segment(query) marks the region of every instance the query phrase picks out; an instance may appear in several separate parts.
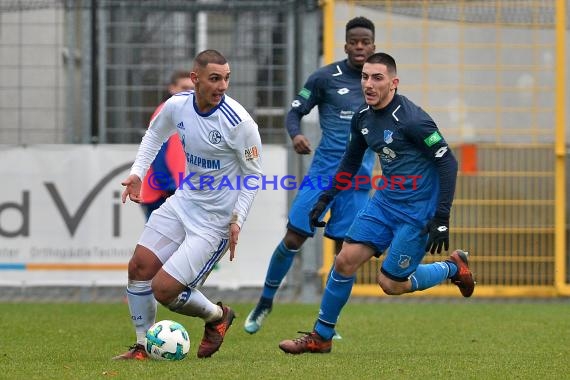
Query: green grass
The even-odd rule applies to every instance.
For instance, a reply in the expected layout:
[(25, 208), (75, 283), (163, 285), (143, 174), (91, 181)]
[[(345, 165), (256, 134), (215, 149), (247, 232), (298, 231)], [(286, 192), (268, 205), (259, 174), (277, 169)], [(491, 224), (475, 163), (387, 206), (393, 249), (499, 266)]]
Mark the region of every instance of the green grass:
[(416, 303), (412, 302), (396, 303), (349, 303), (342, 314), (337, 328), (344, 339), (333, 342), (333, 351), (329, 354), (286, 355), (278, 349), (279, 340), (297, 337), (297, 330), (310, 330), (318, 309), (317, 305), (276, 304), (263, 329), (256, 336), (243, 332), (243, 322), (252, 304), (232, 304), (238, 315), (220, 351), (211, 358), (199, 360), (196, 356), (197, 345), (202, 335), (203, 323), (197, 319), (179, 316), (160, 307), (158, 319), (173, 319), (183, 323), (190, 333), (191, 345), (189, 356), (181, 362), (117, 362), (109, 359), (126, 349), (134, 340), (134, 333), (130, 324), (127, 306), (122, 304), (0, 304), (0, 379), (168, 379), (183, 378), (206, 379), (499, 379), (570, 379), (570, 303)]

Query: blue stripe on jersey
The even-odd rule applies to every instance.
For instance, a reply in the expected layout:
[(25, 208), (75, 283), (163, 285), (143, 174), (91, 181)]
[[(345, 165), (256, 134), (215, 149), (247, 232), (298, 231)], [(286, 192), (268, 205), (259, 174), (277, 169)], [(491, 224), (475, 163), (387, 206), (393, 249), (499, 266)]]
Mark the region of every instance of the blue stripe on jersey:
[(222, 107), (219, 108), (219, 109), (226, 118), (232, 125), (232, 126), (236, 126), (237, 125), (237, 121), (229, 114), (228, 110), (227, 110)]
[(242, 121), (237, 112), (231, 108), (231, 106), (225, 102), (224, 103), (222, 106), (227, 109), (230, 113), (230, 114), (234, 115), (236, 119), (240, 122)]
[(241, 122), (242, 121), (238, 114), (226, 103), (224, 101), (224, 103), (220, 105), (220, 109), (228, 119), (234, 126)]
[(208, 261), (206, 264), (198, 274), (195, 280), (187, 285), (190, 287), (196, 287), (200, 282), (202, 278), (210, 272), (215, 264), (219, 261), (220, 257), (225, 251), (226, 246), (228, 242), (228, 239), (222, 239), (216, 251)]

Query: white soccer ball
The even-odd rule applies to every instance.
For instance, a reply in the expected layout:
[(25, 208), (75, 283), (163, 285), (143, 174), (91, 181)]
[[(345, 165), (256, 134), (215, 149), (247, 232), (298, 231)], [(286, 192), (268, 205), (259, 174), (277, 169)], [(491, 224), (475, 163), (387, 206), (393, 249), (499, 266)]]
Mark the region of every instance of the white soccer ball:
[(181, 360), (185, 358), (190, 348), (190, 339), (187, 331), (180, 323), (170, 320), (162, 320), (151, 326), (146, 333), (144, 346), (146, 351), (151, 358), (162, 360)]

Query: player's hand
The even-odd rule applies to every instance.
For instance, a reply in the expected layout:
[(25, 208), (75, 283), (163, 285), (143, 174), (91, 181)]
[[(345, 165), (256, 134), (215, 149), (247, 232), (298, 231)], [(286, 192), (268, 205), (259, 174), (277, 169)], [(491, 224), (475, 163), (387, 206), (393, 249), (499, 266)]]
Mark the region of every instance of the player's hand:
[(424, 233), (428, 233), (428, 238), (427, 243), (425, 249), (426, 253), (428, 251), (433, 255), (436, 251), (439, 255), (442, 251), (443, 247), (446, 252), (449, 248), (449, 216), (440, 215), (436, 214), (427, 224), (422, 232)]
[(131, 201), (138, 203), (142, 200), (140, 196), (141, 186), (141, 179), (137, 176), (131, 173), (121, 184), (126, 187), (122, 194), (122, 203), (126, 203), (127, 195)]
[(239, 234), (241, 229), (240, 228), (236, 223), (231, 223), (230, 226), (230, 237), (229, 241), (230, 247), (229, 245), (230, 255), (230, 261), (234, 260), (236, 246), (237, 246)]
[(301, 134), (296, 136), (292, 139), (294, 150), (299, 154), (311, 154), (312, 152), (311, 145), (309, 141), (304, 135)]
[(313, 229), (316, 227), (324, 227), (326, 224), (326, 222), (319, 220), (321, 216), (326, 209), (328, 205), (332, 199), (329, 195), (323, 194), (319, 198), (317, 202), (313, 207), (309, 214), (309, 221), (311, 229)]

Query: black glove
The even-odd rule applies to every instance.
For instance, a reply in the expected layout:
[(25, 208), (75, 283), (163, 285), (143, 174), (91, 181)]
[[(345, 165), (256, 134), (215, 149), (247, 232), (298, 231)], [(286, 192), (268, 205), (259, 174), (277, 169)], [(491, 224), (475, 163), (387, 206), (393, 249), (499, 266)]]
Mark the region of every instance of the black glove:
[(333, 198), (328, 195), (322, 194), (318, 199), (317, 203), (313, 207), (309, 214), (309, 222), (311, 229), (318, 227), (323, 227), (327, 224), (323, 221), (319, 221), (319, 219)]
[(436, 214), (428, 223), (425, 227), (422, 232), (429, 234), (426, 246), (425, 251), (430, 251), (431, 255), (435, 253), (436, 249), (438, 254), (442, 252), (442, 247), (447, 251), (449, 248), (449, 216), (441, 215)]

